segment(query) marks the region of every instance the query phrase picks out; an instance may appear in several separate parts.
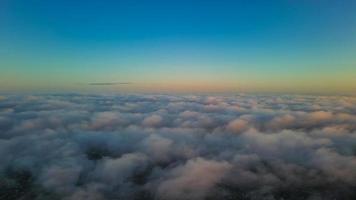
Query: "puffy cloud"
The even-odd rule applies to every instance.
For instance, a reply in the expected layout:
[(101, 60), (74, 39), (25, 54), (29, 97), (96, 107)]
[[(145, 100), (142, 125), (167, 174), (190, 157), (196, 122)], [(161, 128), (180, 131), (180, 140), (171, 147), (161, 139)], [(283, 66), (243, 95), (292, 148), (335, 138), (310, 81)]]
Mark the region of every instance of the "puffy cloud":
[(248, 128), (249, 128), (248, 123), (248, 121), (243, 119), (236, 119), (228, 123), (227, 128), (227, 130), (235, 133), (240, 133), (244, 131)]
[(264, 199), (355, 199), (356, 169), (356, 98), (351, 96), (255, 95), (218, 96), (192, 95), (188, 96), (168, 95), (111, 95), (53, 94), (28, 96), (14, 95), (4, 95), (0, 102), (0, 199), (93, 199), (97, 200), (108, 199)]
[(200, 158), (193, 160), (189, 160), (185, 165), (174, 168), (168, 175), (168, 180), (162, 181), (158, 187), (158, 195), (160, 199), (199, 199), (204, 199), (209, 193), (213, 188), (223, 177), (232, 166), (227, 162), (222, 162), (207, 160)]
[(317, 112), (313, 112), (309, 113), (307, 118), (306, 119), (307, 121), (316, 123), (319, 122), (324, 122), (332, 119), (333, 117), (332, 113), (323, 111), (315, 111)]
[(107, 183), (112, 187), (118, 185), (122, 184), (123, 182), (128, 181), (126, 179), (134, 175), (134, 173), (138, 173), (141, 170), (145, 169), (148, 159), (146, 155), (137, 153), (129, 153), (125, 154), (118, 158), (105, 158), (99, 163), (95, 170), (93, 175), (95, 180), (96, 179), (102, 182)]
[(145, 147), (144, 151), (154, 159), (158, 161), (167, 161), (171, 158), (171, 154), (170, 156), (172, 149), (173, 141), (170, 139), (165, 138), (159, 135), (153, 134), (152, 134), (146, 138), (146, 139), (142, 141), (142, 145), (144, 149)]
[(55, 165), (56, 166), (51, 166), (47, 168), (44, 168), (41, 176), (40, 179), (42, 183), (43, 187), (55, 190), (59, 192), (71, 192), (71, 191), (75, 185), (79, 177), (80, 173), (81, 170), (79, 166), (69, 167), (63, 167)]
[(279, 130), (284, 129), (290, 127), (292, 127), (295, 122), (296, 118), (292, 115), (290, 114), (286, 114), (281, 116), (276, 116), (266, 125), (270, 128), (269, 129), (275, 130)]
[(152, 114), (154, 115), (149, 116), (145, 118), (144, 118), (143, 122), (142, 122), (144, 126), (151, 127), (155, 127), (159, 126), (162, 122), (163, 120), (161, 116), (156, 114)]
[(124, 119), (119, 115), (119, 113), (107, 111), (103, 112), (100, 112), (95, 114), (91, 122), (90, 127), (92, 129), (96, 130), (113, 129), (117, 126), (121, 125), (124, 123)]

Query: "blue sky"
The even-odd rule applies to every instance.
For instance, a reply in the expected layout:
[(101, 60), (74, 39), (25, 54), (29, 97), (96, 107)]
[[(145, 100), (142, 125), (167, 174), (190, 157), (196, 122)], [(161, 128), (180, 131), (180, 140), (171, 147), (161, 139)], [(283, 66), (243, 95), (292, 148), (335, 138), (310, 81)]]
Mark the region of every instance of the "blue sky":
[[(90, 90), (163, 91), (168, 90), (193, 91), (278, 91), (295, 92), (299, 91), (310, 92), (350, 92), (356, 89), (356, 82), (351, 74), (356, 74), (355, 58), (356, 30), (356, 1), (303, 1), (290, 0), (270, 1), (91, 1), (19, 1), (1, 0), (0, 5), (0, 70), (1, 90)], [(93, 87), (84, 84), (90, 82), (133, 82), (129, 85), (110, 87)]]

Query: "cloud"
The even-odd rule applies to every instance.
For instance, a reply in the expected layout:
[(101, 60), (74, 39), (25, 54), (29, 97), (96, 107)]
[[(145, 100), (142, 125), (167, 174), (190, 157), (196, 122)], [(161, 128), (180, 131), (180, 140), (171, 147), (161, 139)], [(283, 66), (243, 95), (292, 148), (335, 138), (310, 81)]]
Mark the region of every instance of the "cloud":
[(103, 158), (103, 159), (96, 168), (93, 174), (94, 178), (102, 182), (108, 183), (112, 187), (118, 186), (119, 188), (121, 184), (124, 184), (126, 180), (135, 174), (133, 173), (138, 173), (145, 168), (148, 163), (148, 159), (146, 155), (138, 153), (127, 153), (118, 158)]
[(159, 198), (164, 199), (204, 199), (209, 193), (212, 189), (223, 177), (232, 166), (227, 162), (223, 162), (211, 161), (200, 158), (196, 158), (196, 159), (188, 161), (185, 165), (179, 166), (171, 170), (171, 172), (167, 175), (168, 179), (161, 182), (158, 187), (158, 194)]
[(114, 112), (106, 111), (105, 112), (101, 112), (95, 113), (90, 123), (90, 129), (96, 130), (115, 129), (115, 127), (116, 127), (123, 124), (125, 120), (122, 118), (118, 112)]
[(142, 123), (144, 126), (151, 127), (156, 127), (160, 125), (162, 123), (163, 119), (160, 115), (154, 114), (145, 118), (144, 119)]
[(244, 131), (249, 128), (248, 123), (248, 121), (243, 119), (236, 119), (234, 120), (229, 122), (227, 126), (227, 130), (232, 132), (235, 133), (240, 133)]
[(88, 85), (97, 86), (104, 86), (119, 85), (124, 85), (133, 84), (130, 82), (91, 82), (93, 83), (88, 83)]
[(356, 178), (356, 98), (348, 96), (256, 95), (217, 96), (195, 95), (184, 96), (174, 95), (95, 95), (73, 94), (45, 94), (41, 95), (5, 95), (0, 102), (0, 199), (96, 199), (175, 199), (327, 199), (354, 199)]

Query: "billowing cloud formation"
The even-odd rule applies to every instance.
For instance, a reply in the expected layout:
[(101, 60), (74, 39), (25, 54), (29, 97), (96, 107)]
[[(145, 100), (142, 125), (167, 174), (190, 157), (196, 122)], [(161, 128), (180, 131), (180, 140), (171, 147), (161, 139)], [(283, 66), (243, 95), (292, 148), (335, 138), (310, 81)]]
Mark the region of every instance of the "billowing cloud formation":
[(69, 200), (94, 199), (147, 199), (170, 200), (235, 199), (308, 199), (312, 200), (325, 199), (356, 199), (356, 98), (348, 96), (260, 96), (256, 95), (216, 96), (125, 95), (111, 96), (66, 94), (68, 95), (43, 95), (29, 96), (3, 95), (0, 102), (0, 199), (64, 199)]

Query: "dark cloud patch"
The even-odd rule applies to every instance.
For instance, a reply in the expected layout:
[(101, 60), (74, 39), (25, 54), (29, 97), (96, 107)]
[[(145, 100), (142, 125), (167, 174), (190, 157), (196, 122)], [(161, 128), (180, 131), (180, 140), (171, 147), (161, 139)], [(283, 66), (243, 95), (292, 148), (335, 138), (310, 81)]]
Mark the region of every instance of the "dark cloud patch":
[(133, 84), (130, 82), (91, 82), (93, 83), (88, 83), (88, 85), (97, 86), (105, 86), (120, 85), (124, 85)]
[(61, 94), (63, 95), (2, 96), (0, 103), (0, 199), (157, 199), (161, 200), (180, 199), (311, 199), (356, 199), (356, 98), (348, 96), (278, 96), (256, 95), (216, 96), (129, 95), (97, 95)]

